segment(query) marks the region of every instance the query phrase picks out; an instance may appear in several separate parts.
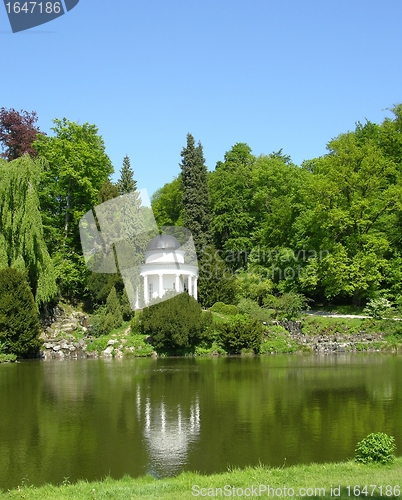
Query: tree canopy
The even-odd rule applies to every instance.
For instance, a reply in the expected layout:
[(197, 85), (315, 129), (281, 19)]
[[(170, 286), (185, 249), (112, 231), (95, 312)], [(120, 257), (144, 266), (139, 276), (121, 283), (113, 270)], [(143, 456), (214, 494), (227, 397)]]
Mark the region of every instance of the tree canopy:
[(38, 194), (38, 187), (43, 170), (43, 161), (35, 160), (26, 155), (9, 163), (4, 160), (0, 160), (0, 268), (12, 267), (27, 273), (28, 279), (37, 304), (41, 305), (48, 302), (56, 296), (57, 292), (54, 267), (45, 240)]
[(33, 143), (40, 132), (39, 127), (36, 126), (37, 118), (36, 112), (29, 112), (22, 110), (19, 112), (12, 108), (8, 109), (2, 107), (0, 110), (0, 144), (2, 151), (1, 156), (9, 161), (12, 161), (25, 154), (36, 156), (37, 152), (33, 147)]
[(113, 172), (112, 164), (105, 151), (105, 146), (96, 126), (86, 123), (81, 125), (63, 118), (54, 120), (53, 136), (39, 136), (33, 145), (39, 154), (47, 163), (42, 176), (40, 186), (40, 202), (46, 238), (55, 264), (58, 280), (62, 293), (70, 298), (83, 293), (85, 286), (86, 269), (82, 254), (79, 232), (79, 219), (97, 204), (99, 191)]

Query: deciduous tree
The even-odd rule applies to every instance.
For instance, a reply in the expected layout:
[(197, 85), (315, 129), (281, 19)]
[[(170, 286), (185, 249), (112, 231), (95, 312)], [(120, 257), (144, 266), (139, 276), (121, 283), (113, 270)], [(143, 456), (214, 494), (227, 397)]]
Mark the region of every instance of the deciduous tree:
[(41, 130), (36, 126), (37, 118), (36, 112), (29, 112), (22, 110), (19, 112), (12, 108), (8, 109), (2, 107), (0, 110), (0, 143), (2, 150), (1, 156), (9, 161), (12, 161), (25, 154), (36, 156), (37, 152), (33, 147), (33, 143), (36, 139)]
[(56, 296), (57, 292), (54, 267), (48, 251), (43, 229), (38, 192), (38, 187), (43, 168), (43, 162), (25, 156), (9, 163), (4, 160), (0, 160), (0, 268), (13, 267), (26, 272), (33, 293), (38, 306), (48, 303)]

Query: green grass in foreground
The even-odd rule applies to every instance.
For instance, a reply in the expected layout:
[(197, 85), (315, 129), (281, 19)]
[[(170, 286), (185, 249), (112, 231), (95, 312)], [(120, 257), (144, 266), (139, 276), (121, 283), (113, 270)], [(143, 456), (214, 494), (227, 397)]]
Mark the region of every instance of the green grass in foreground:
[[(211, 497), (225, 498), (230, 497), (259, 497), (277, 497), (281, 492), (283, 497), (292, 497), (290, 489), (294, 490), (294, 497), (303, 498), (356, 498), (358, 491), (353, 489), (357, 486), (363, 491), (362, 497), (378, 498), (401, 498), (398, 487), (402, 487), (402, 457), (398, 457), (392, 465), (361, 465), (351, 461), (345, 463), (300, 465), (281, 468), (270, 468), (263, 466), (248, 468), (242, 470), (234, 469), (226, 473), (205, 476), (195, 473), (183, 473), (176, 477), (157, 480), (149, 476), (135, 479), (127, 477), (117, 480), (107, 478), (103, 481), (90, 483), (82, 481), (75, 484), (65, 484), (58, 487), (48, 485), (40, 488), (26, 487), (0, 494), (0, 498), (19, 498), (44, 500), (49, 499), (79, 499), (92, 500), (109, 499), (122, 500), (142, 498), (174, 500)], [(331, 488), (340, 486), (340, 496), (331, 495)], [(263, 490), (268, 487), (276, 489), (280, 488), (275, 495)], [(255, 493), (245, 488), (256, 488)], [(367, 495), (365, 494), (364, 485), (367, 485)], [(351, 487), (348, 495), (347, 486)], [(287, 495), (284, 489), (286, 485)], [(221, 488), (221, 492), (215, 488)]]

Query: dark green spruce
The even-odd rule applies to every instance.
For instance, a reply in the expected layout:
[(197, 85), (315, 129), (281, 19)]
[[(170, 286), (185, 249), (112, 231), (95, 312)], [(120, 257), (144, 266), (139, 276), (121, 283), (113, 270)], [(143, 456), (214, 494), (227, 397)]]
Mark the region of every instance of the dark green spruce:
[(120, 195), (127, 194), (137, 189), (137, 183), (134, 179), (134, 172), (131, 167), (129, 157), (126, 155), (123, 160), (123, 165), (120, 171), (120, 177), (117, 183), (117, 188)]
[(181, 151), (182, 162), (180, 165), (182, 173), (183, 199), (183, 225), (192, 232), (198, 258), (201, 255), (202, 249), (211, 244), (210, 221), (211, 223), (210, 204), (207, 177), (208, 174), (204, 159), (202, 146), (200, 142), (196, 146), (194, 138), (191, 134), (187, 134), (187, 146)]

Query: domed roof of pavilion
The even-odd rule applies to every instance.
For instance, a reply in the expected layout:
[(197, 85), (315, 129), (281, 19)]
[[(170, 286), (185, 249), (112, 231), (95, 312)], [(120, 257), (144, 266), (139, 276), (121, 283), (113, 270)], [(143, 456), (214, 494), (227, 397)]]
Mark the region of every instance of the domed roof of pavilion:
[(181, 246), (180, 242), (174, 237), (166, 234), (162, 234), (155, 237), (151, 240), (147, 246), (146, 251), (161, 250), (171, 250), (171, 251), (179, 249)]

